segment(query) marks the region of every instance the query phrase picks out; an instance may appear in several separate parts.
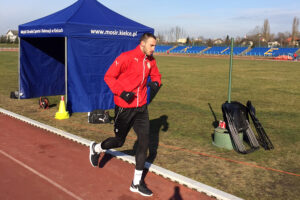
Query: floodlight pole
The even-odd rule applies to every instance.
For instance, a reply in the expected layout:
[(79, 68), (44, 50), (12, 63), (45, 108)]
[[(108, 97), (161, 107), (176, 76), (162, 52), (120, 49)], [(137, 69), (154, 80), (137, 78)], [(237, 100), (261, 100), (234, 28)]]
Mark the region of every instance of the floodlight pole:
[(230, 63), (229, 72), (229, 76), (228, 91), (228, 103), (231, 103), (231, 87), (232, 75), (232, 71), (233, 55), (233, 48), (234, 38), (231, 38), (231, 44), (230, 59)]

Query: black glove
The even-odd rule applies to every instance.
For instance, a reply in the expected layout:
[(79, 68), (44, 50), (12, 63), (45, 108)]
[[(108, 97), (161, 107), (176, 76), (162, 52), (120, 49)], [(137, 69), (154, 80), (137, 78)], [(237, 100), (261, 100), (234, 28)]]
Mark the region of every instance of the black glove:
[(159, 89), (159, 83), (156, 81), (152, 82), (150, 82), (146, 85), (148, 86), (152, 89), (154, 93), (157, 93)]
[(129, 92), (123, 91), (120, 96), (120, 97), (126, 101), (127, 103), (131, 103), (130, 102), (133, 98), (134, 97), (134, 93), (133, 92)]
[(150, 102), (152, 102), (152, 101), (158, 92), (160, 88), (160, 87), (163, 85), (159, 86), (159, 83), (155, 81), (154, 82), (150, 82), (146, 85), (150, 87)]

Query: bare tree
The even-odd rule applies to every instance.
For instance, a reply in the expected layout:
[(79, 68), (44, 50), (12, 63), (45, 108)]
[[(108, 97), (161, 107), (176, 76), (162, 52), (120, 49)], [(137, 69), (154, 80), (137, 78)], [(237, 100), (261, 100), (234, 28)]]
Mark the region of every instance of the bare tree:
[(165, 37), (164, 33), (159, 31), (156, 36), (158, 43), (162, 43), (165, 42)]
[(199, 45), (197, 46), (201, 45), (205, 45), (205, 38), (203, 36), (199, 36), (195, 39), (193, 39), (193, 45)]
[[(241, 45), (243, 41), (243, 38), (239, 36), (237, 36), (234, 40), (235, 45)], [(230, 44), (229, 42), (229, 44), (228, 47)], [(231, 40), (230, 39), (230, 41), (231, 41)]]
[(275, 40), (277, 40), (280, 44), (282, 47), (286, 46), (288, 45), (287, 41), (287, 37), (288, 38), (291, 36), (289, 32), (284, 32), (286, 33), (280, 32), (279, 32), (275, 38)]
[(206, 40), (206, 45), (210, 47), (214, 46), (213, 45), (213, 40), (209, 38), (209, 39)]
[(262, 38), (262, 28), (260, 26), (256, 26), (254, 29), (247, 34), (247, 39), (250, 41), (252, 41), (254, 46), (260, 46), (261, 36)]
[(270, 41), (270, 27), (268, 19), (266, 19), (265, 18), (264, 23), (262, 30), (262, 36), (265, 40), (266, 42)]
[(270, 35), (269, 41), (274, 41), (275, 35), (276, 34), (272, 33)]
[(262, 28), (260, 26), (256, 26), (256, 27), (246, 35), (249, 37), (258, 35), (262, 33)]
[(185, 36), (185, 31), (183, 30), (184, 29), (178, 26), (176, 26), (175, 29), (175, 39), (176, 41), (181, 38)]
[(197, 40), (202, 41), (204, 41), (206, 39), (202, 36), (198, 36)]
[(5, 35), (2, 35), (0, 38), (0, 43), (6, 43), (7, 41), (7, 39)]
[(224, 42), (226, 46), (230, 46), (231, 41), (229, 35), (227, 35), (225, 39), (225, 42)]
[(167, 37), (167, 41), (170, 42), (177, 42), (178, 39), (186, 37), (186, 33), (185, 33), (184, 29), (178, 26), (174, 27), (170, 28), (171, 29), (166, 32)]
[(292, 33), (292, 39), (293, 45), (295, 42), (296, 38), (298, 34), (299, 20), (300, 19), (296, 17), (295, 16), (293, 20)]
[(168, 31), (167, 30), (168, 40), (169, 42), (173, 42), (176, 41), (175, 38), (175, 30), (176, 29), (172, 28)]
[(14, 42), (15, 44), (19, 44), (19, 38), (17, 36)]

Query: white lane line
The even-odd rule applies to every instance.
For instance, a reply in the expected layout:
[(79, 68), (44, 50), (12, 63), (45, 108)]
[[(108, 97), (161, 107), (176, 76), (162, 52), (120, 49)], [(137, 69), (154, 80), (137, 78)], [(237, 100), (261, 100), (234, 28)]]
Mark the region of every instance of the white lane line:
[(1, 155), (2, 154), (16, 163), (20, 165), (36, 175), (45, 180), (54, 186), (66, 193), (75, 199), (79, 200), (83, 200), (83, 199), (79, 197), (59, 184), (52, 180), (35, 170), (24, 163), (18, 160), (5, 152), (1, 150), (0, 151)]

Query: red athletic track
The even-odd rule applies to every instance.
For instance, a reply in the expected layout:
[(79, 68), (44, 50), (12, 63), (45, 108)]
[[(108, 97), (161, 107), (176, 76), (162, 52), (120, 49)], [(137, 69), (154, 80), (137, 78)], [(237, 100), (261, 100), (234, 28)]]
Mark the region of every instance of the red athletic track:
[(17, 52), (20, 50), (17, 48), (0, 48), (0, 51), (4, 51), (5, 52), (10, 51)]
[(150, 172), (147, 175), (145, 180), (150, 189), (154, 192), (153, 197), (143, 197), (138, 194), (130, 192), (129, 188), (132, 179), (135, 166), (107, 155), (102, 155), (100, 163), (100, 167), (94, 168), (90, 165), (88, 157), (89, 149), (87, 147), (64, 138), (5, 115), (0, 114), (0, 199), (3, 200), (9, 199), (13, 200), (17, 199), (28, 200), (69, 199), (126, 200), (149, 199), (172, 200), (189, 200), (200, 199), (207, 200), (213, 198), (173, 182)]

